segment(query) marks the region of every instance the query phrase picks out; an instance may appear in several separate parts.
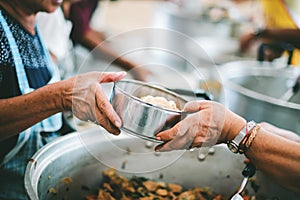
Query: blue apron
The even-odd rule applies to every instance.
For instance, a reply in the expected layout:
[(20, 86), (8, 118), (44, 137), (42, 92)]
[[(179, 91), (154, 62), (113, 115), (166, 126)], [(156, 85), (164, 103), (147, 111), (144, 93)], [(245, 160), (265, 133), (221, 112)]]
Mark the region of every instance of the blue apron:
[[(2, 163), (0, 163), (0, 167), (2, 167), (9, 163), (13, 159), (20, 151), (22, 147), (22, 154), (24, 151), (24, 157), (30, 158), (37, 149), (41, 147), (41, 139), (40, 132), (53, 132), (59, 130), (62, 125), (62, 113), (58, 113), (40, 122), (20, 133), (17, 142), (16, 146), (6, 155)], [(12, 52), (13, 60), (15, 65), (18, 82), (19, 87), (22, 94), (26, 94), (31, 92), (35, 89), (30, 88), (23, 63), (15, 40), (13, 36), (5, 19), (0, 10), (0, 22), (2, 25), (10, 46)], [(42, 46), (44, 55), (46, 59), (47, 66), (52, 78), (47, 84), (52, 83), (60, 80), (59, 70), (58, 70), (56, 65), (52, 61), (50, 57), (49, 53), (41, 39), (37, 26), (35, 26), (36, 33)], [(26, 145), (26, 143), (30, 143), (37, 147), (34, 149), (30, 149), (31, 145)], [(23, 173), (24, 173), (25, 166), (20, 168)]]

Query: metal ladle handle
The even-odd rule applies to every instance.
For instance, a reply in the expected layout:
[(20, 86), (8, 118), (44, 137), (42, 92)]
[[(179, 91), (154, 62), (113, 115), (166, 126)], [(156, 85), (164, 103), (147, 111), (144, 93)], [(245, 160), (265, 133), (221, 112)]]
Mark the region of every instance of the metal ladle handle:
[(256, 168), (255, 165), (250, 162), (251, 163), (246, 164), (246, 165), (243, 170), (242, 173), (243, 176), (246, 177), (250, 178), (254, 176), (256, 172)]
[(289, 88), (279, 99), (284, 101), (288, 101), (299, 91), (300, 85), (300, 75), (296, 80), (292, 87)]
[(244, 178), (241, 185), (240, 186), (238, 190), (235, 194), (235, 195), (232, 196), (231, 200), (243, 200), (242, 196), (240, 195), (241, 193), (245, 188), (248, 182), (249, 178), (253, 177), (254, 176), (256, 172), (256, 168), (255, 165), (250, 162), (250, 163), (247, 164), (244, 168), (242, 172), (242, 174), (244, 177)]
[(210, 93), (202, 89), (190, 90), (190, 89), (172, 88), (166, 86), (160, 83), (152, 82), (151, 84), (155, 86), (164, 88), (165, 89), (175, 93), (179, 95), (187, 96), (191, 97), (195, 97), (199, 99), (209, 100), (213, 100), (214, 98), (214, 96)]
[(259, 61), (263, 61), (265, 60), (265, 56), (264, 53), (266, 49), (270, 49), (280, 51), (287, 51), (289, 56), (288, 57), (287, 65), (288, 67), (291, 63), (293, 55), (294, 49), (293, 45), (292, 45), (288, 43), (263, 43), (259, 46), (258, 50), (257, 59)]
[(180, 95), (190, 96), (192, 97), (201, 98), (207, 100), (213, 100), (213, 95), (205, 91), (206, 90), (198, 89), (193, 91), (191, 90), (181, 89), (177, 89), (167, 88), (167, 89)]

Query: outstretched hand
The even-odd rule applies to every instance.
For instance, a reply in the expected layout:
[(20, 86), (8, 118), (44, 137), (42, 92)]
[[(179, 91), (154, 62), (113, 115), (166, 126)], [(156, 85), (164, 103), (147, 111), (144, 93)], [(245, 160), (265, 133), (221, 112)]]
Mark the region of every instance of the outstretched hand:
[(63, 102), (65, 109), (71, 109), (74, 115), (81, 120), (88, 121), (88, 120), (100, 125), (105, 128), (109, 132), (115, 134), (119, 134), (120, 130), (119, 129), (122, 123), (121, 120), (109, 102), (100, 84), (101, 83), (114, 82), (119, 80), (123, 78), (126, 74), (125, 72), (119, 72), (115, 73), (111, 72), (89, 72), (91, 73), (82, 74), (72, 78), (65, 80), (66, 89), (63, 93)]
[(179, 149), (187, 149), (195, 147), (207, 146), (211, 146), (217, 143), (225, 142), (233, 137), (232, 134), (238, 133), (242, 128), (245, 124), (245, 120), (227, 109), (221, 104), (216, 102), (210, 101), (194, 101), (186, 104), (184, 111), (191, 113), (187, 117), (170, 129), (159, 133), (156, 135), (156, 139), (161, 140), (167, 142), (157, 146), (155, 150), (158, 151), (167, 151)]

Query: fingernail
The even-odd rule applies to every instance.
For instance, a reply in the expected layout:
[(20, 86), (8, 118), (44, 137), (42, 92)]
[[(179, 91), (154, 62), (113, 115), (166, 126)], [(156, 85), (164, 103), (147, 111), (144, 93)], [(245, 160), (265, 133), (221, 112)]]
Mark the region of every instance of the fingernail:
[(123, 123), (119, 120), (116, 120), (115, 123), (114, 123), (117, 128), (120, 128), (122, 124)]
[(161, 137), (157, 136), (156, 135), (156, 140), (162, 140)]
[(113, 132), (114, 135), (119, 135), (120, 133), (119, 129), (118, 132), (117, 130), (114, 134)]

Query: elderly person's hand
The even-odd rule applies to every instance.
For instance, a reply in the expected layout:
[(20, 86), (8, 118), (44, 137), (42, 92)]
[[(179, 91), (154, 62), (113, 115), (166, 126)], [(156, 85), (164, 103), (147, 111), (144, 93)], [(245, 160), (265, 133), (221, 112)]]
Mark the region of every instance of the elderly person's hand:
[(246, 123), (244, 119), (227, 109), (221, 104), (216, 102), (210, 101), (194, 101), (186, 104), (184, 111), (192, 113), (190, 114), (183, 120), (170, 129), (159, 133), (156, 135), (156, 139), (161, 140), (167, 142), (163, 144), (156, 147), (155, 151), (168, 151), (178, 149), (188, 149), (194, 147), (207, 146), (211, 146), (217, 143), (221, 143), (233, 139), (237, 133), (241, 130)]
[(116, 134), (120, 133), (121, 120), (114, 110), (112, 106), (109, 102), (100, 84), (100, 83), (113, 82), (117, 81), (123, 78), (126, 74), (126, 72), (116, 72), (118, 73), (111, 72), (107, 73), (95, 72), (89, 72), (91, 73), (82, 74), (63, 81), (62, 81), (64, 85), (62, 93), (62, 102), (64, 110), (71, 110), (75, 116), (81, 120), (88, 121), (92, 121), (100, 125), (104, 128), (111, 133)]

